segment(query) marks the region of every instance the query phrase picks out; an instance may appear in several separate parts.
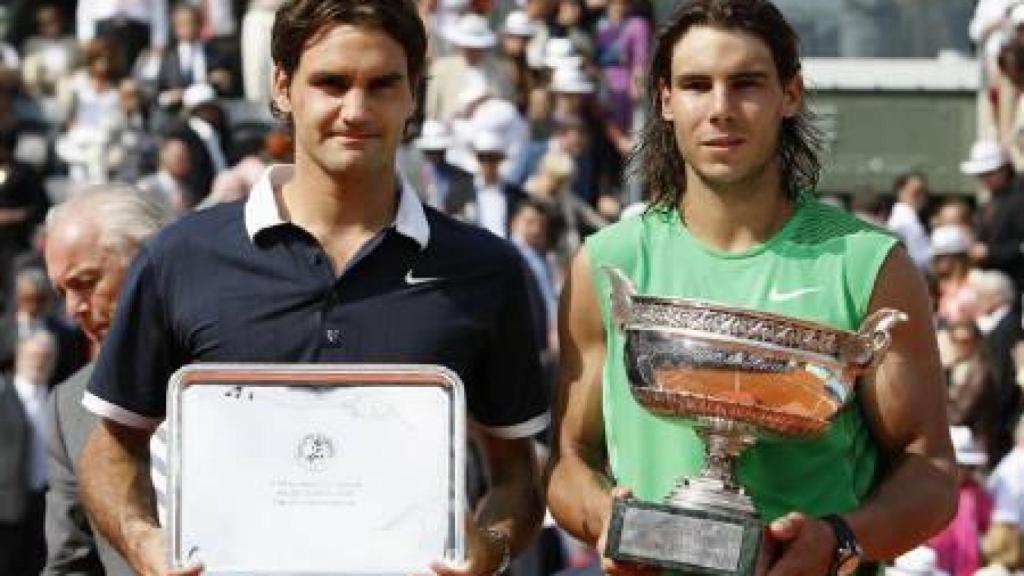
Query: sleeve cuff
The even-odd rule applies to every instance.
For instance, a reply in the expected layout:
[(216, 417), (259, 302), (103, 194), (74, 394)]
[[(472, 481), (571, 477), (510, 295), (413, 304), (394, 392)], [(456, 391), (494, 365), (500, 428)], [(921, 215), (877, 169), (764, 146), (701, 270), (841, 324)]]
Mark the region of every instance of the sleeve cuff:
[(530, 437), (539, 433), (547, 428), (550, 422), (550, 415), (547, 411), (529, 420), (509, 426), (487, 426), (480, 423), (480, 428), (490, 435), (504, 439), (516, 439)]
[(128, 427), (154, 431), (164, 419), (143, 416), (106, 401), (86, 391), (81, 404), (89, 411), (98, 416)]

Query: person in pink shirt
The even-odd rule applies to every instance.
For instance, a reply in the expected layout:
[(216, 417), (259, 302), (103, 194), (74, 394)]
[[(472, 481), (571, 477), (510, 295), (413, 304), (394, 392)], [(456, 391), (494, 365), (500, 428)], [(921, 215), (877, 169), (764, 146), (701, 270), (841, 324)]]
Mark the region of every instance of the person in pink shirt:
[(937, 553), (939, 567), (951, 576), (971, 576), (984, 565), (979, 546), (980, 537), (987, 530), (993, 507), (992, 499), (978, 479), (979, 470), (987, 464), (987, 456), (975, 443), (969, 427), (953, 426), (950, 430), (959, 471), (958, 510), (954, 519), (946, 529), (931, 539), (927, 545)]

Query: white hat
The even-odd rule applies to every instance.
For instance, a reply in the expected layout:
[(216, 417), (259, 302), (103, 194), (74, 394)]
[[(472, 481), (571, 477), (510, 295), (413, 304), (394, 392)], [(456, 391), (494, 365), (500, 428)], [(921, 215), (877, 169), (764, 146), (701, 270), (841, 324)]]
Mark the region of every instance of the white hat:
[(995, 171), (1005, 165), (1009, 164), (1010, 160), (1006, 153), (998, 142), (989, 140), (982, 140), (974, 143), (971, 148), (969, 158), (960, 164), (961, 172), (968, 175), (980, 175)]
[(536, 30), (535, 26), (531, 23), (527, 14), (524, 11), (516, 10), (509, 13), (505, 20), (503, 30), (504, 34), (512, 36), (531, 37), (535, 34)]
[(516, 130), (517, 126), (525, 123), (525, 119), (513, 103), (499, 98), (490, 98), (476, 109), (472, 118), (474, 129), (508, 134)]
[(450, 43), (460, 48), (486, 49), (495, 46), (497, 38), (490, 28), (487, 20), (483, 16), (473, 13), (467, 13), (459, 18), (456, 22), (448, 27), (446, 36)]
[(496, 132), (488, 130), (481, 130), (474, 134), (471, 144), (475, 153), (495, 154), (500, 153), (504, 156), (507, 142)]
[(577, 67), (559, 67), (554, 70), (551, 83), (551, 91), (555, 93), (572, 94), (590, 94), (595, 91), (595, 87), (585, 72), (581, 69)]
[(581, 67), (583, 63), (583, 58), (578, 54), (572, 41), (568, 38), (551, 38), (544, 44), (544, 53), (543, 60), (546, 67), (554, 69), (565, 67)]
[(957, 464), (965, 466), (984, 466), (987, 462), (987, 455), (981, 451), (975, 442), (970, 428), (965, 426), (953, 426), (949, 428)]
[(973, 244), (973, 240), (971, 232), (963, 226), (955, 224), (946, 224), (938, 227), (934, 229), (931, 235), (931, 248), (933, 256), (941, 256), (965, 254), (968, 252)]
[(948, 576), (948, 573), (938, 568), (938, 557), (935, 551), (922, 545), (896, 558), (893, 567), (886, 568), (885, 576)]
[(205, 84), (194, 84), (188, 87), (184, 92), (182, 96), (182, 105), (188, 109), (194, 108), (203, 104), (215, 102), (217, 98), (214, 88), (211, 85)]
[(419, 136), (415, 141), (416, 148), (426, 151), (444, 151), (451, 145), (451, 138), (447, 126), (441, 121), (427, 119), (423, 124)]

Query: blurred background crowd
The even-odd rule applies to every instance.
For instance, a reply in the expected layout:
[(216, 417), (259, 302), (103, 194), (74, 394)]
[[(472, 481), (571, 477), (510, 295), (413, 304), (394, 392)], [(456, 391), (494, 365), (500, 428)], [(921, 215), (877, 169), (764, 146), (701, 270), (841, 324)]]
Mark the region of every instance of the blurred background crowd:
[[(267, 165), (291, 161), (291, 135), (269, 115), (270, 31), (279, 0), (24, 0), (0, 4), (0, 366), (15, 384), (14, 412), (33, 433), (27, 436), (28, 478), (5, 478), (0, 464), (0, 494), (33, 501), (46, 491), (46, 394), (97, 352), (75, 324), (76, 308), (52, 290), (42, 257), (46, 211), (92, 184), (127, 182), (177, 216), (221, 202), (242, 200)], [(486, 228), (516, 245), (532, 271), (539, 295), (538, 329), (547, 335), (543, 357), (552, 386), (557, 376), (555, 310), (565, 265), (589, 233), (644, 209), (643, 184), (628, 177), (627, 162), (636, 129), (644, 123), (643, 79), (656, 22), (668, 3), (639, 0), (419, 0), (430, 37), (429, 81), (397, 163), (401, 178), (435, 208)], [(977, 139), (956, 169), (976, 182), (976, 194), (932, 193), (927, 172), (912, 169), (894, 179), (891, 189), (829, 195), (825, 198), (899, 235), (933, 288), (935, 318), (948, 387), (949, 416), (961, 474), (960, 514), (945, 532), (896, 562), (892, 574), (995, 574), (1024, 570), (1024, 429), (1021, 423), (1024, 364), (1021, 287), (1024, 283), (1024, 133), (1024, 1), (1005, 0), (778, 2), (801, 28), (806, 48), (827, 56), (885, 56), (895, 40), (862, 23), (871, 18), (904, 23), (906, 50), (928, 53), (951, 48), (978, 57)], [(595, 555), (548, 527), (539, 543), (514, 568), (520, 574), (547, 574), (566, 567), (593, 565)], [(38, 572), (44, 554), (40, 509), (0, 506), (0, 538), (23, 538), (27, 575)], [(937, 44), (923, 31), (950, 30), (938, 21), (970, 23)], [(837, 29), (814, 15), (828, 3), (846, 17)]]

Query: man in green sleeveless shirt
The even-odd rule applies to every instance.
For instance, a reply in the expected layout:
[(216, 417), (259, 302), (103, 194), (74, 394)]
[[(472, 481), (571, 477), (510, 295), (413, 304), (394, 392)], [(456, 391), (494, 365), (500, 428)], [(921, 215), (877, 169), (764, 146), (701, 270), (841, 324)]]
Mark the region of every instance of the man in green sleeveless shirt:
[[(639, 140), (639, 168), (652, 194), (652, 205), (644, 215), (627, 219), (593, 236), (575, 258), (562, 297), (560, 316), (562, 383), (556, 410), (559, 424), (548, 475), (548, 504), (557, 521), (572, 534), (603, 549), (613, 497), (631, 493), (642, 500), (661, 501), (677, 476), (698, 472), (704, 452), (690, 425), (651, 416), (630, 396), (623, 363), (623, 338), (611, 321), (608, 284), (600, 268), (611, 264), (630, 276), (640, 293), (704, 299), (798, 317), (852, 331), (870, 312), (894, 307), (910, 317), (892, 332), (893, 345), (874, 374), (859, 381), (856, 395), (822, 437), (811, 440), (762, 439), (740, 458), (737, 473), (763, 518), (770, 521), (764, 547), (768, 576), (844, 574), (877, 572), (877, 563), (914, 547), (951, 520), (955, 505), (954, 467), (945, 414), (945, 398), (925, 284), (903, 247), (890, 235), (810, 197), (820, 170), (817, 139), (807, 120), (796, 35), (772, 3), (762, 0), (687, 0), (659, 36), (648, 81), (652, 114)], [(646, 569), (604, 558), (603, 571), (630, 575)]]

